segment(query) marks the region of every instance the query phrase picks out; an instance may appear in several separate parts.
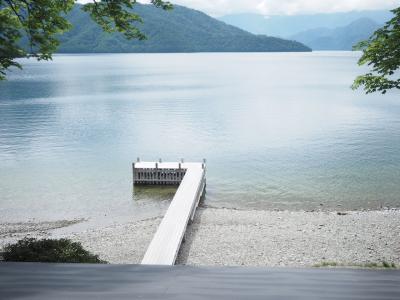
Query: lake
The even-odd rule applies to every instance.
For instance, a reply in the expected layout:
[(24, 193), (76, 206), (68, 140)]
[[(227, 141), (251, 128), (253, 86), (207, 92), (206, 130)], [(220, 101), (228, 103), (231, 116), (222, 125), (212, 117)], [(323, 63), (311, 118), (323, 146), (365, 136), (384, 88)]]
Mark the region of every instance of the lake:
[(114, 220), (151, 217), (164, 211), (174, 193), (174, 188), (132, 188), (131, 163), (137, 159), (175, 161), (183, 157), (187, 161), (207, 160), (207, 190), (205, 205), (251, 209), (328, 210), (391, 207), (400, 205), (400, 92), (366, 95), (361, 91), (351, 91), (350, 86), (354, 77), (367, 69), (356, 66), (360, 53), (344, 52), (315, 52), (308, 53), (103, 54), (95, 55), (58, 55), (50, 62), (22, 61), (25, 70), (10, 73), (8, 81), (0, 83), (0, 218), (4, 221), (35, 219), (82, 218), (108, 217)]

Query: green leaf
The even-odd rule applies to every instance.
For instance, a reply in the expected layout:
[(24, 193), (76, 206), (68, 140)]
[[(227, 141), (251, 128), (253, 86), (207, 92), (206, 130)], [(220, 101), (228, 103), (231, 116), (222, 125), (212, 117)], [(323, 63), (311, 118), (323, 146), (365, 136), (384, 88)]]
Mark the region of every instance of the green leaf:
[(352, 86), (353, 90), (362, 86), (367, 93), (380, 92), (384, 94), (391, 89), (400, 89), (400, 80), (398, 70), (400, 66), (400, 7), (392, 10), (394, 17), (390, 20), (381, 28), (374, 32), (372, 36), (367, 41), (363, 41), (354, 46), (354, 49), (364, 51), (358, 62), (359, 65), (364, 65), (366, 64), (371, 67), (371, 72), (356, 78)]

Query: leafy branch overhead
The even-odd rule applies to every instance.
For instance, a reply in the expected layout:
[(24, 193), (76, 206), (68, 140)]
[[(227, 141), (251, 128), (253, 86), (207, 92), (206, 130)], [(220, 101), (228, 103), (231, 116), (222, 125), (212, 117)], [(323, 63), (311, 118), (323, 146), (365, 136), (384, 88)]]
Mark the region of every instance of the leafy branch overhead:
[[(58, 35), (67, 31), (71, 28), (71, 24), (64, 17), (73, 9), (76, 0), (0, 0), (0, 80), (5, 79), (7, 70), (11, 67), (21, 68), (21, 66), (16, 60), (16, 58), (23, 57), (34, 57), (40, 60), (49, 60), (59, 45)], [(145, 35), (137, 28), (137, 24), (143, 22), (140, 16), (134, 12), (134, 6), (137, 0), (92, 0), (91, 2), (83, 5), (82, 9), (90, 14), (93, 20), (101, 26), (104, 31), (109, 32), (120, 32), (128, 39), (137, 39), (141, 40), (145, 39)], [(161, 0), (152, 0), (151, 3), (155, 6), (165, 10), (171, 9), (172, 5), (168, 2)], [(21, 47), (21, 41), (24, 38), (28, 39), (28, 49)]]
[(400, 90), (400, 76), (398, 70), (400, 67), (400, 7), (393, 10), (394, 16), (391, 20), (386, 23), (383, 27), (379, 29), (366, 41), (361, 42), (355, 46), (355, 50), (362, 50), (363, 54), (359, 61), (359, 65), (367, 65), (372, 67), (372, 70), (366, 74), (357, 77), (354, 82), (352, 88), (357, 89), (362, 85), (367, 93), (380, 92), (384, 95), (389, 90), (395, 88)]
[[(83, 10), (90, 13), (91, 17), (101, 26), (104, 31), (109, 32), (120, 32), (124, 34), (127, 39), (137, 39), (141, 40), (145, 39), (145, 35), (135, 26), (135, 23), (143, 21), (140, 16), (132, 12), (133, 7), (136, 1), (127, 0), (113, 1), (98, 1), (94, 0), (93, 3), (84, 4)], [(172, 8), (171, 4), (158, 0), (152, 0), (151, 3), (157, 7), (167, 10)]]

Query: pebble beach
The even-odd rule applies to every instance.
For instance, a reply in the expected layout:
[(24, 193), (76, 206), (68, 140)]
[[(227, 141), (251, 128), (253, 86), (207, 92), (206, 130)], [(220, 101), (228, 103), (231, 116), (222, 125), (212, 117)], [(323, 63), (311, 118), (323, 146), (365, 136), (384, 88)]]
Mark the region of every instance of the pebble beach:
[(353, 266), (385, 261), (398, 265), (400, 261), (400, 211), (395, 210), (379, 211), (327, 212), (256, 211), (246, 211), (226, 209), (199, 209), (195, 220), (190, 229), (179, 257), (179, 263), (193, 265), (246, 266), (281, 266), (304, 267), (315, 266), (325, 262), (346, 266)]
[[(261, 266), (274, 267), (278, 266), (309, 267), (327, 264), (353, 267), (385, 262), (400, 266), (400, 211), (396, 209), (369, 211), (327, 212), (243, 210), (220, 208), (198, 208), (194, 222), (189, 226), (177, 260), (177, 264), (210, 266)], [(0, 239), (0, 248), (24, 237), (49, 238), (60, 238), (65, 237), (82, 243), (84, 247), (110, 263), (117, 264), (136, 264), (140, 262), (162, 218), (157, 217), (139, 221), (115, 224), (88, 230), (64, 233), (61, 229), (86, 220), (76, 220), (34, 223), (11, 223), (1, 224)]]

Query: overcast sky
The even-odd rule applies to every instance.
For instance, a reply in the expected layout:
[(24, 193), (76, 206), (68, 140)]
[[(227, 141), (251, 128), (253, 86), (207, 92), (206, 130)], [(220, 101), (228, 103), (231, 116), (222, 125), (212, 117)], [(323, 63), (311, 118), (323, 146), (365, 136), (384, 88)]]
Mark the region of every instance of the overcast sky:
[[(244, 13), (249, 12), (263, 14), (263, 15), (302, 14), (326, 12), (343, 12), (357, 10), (391, 9), (400, 6), (400, 0), (170, 0), (170, 2), (181, 5), (200, 10), (214, 16), (218, 16), (235, 13)], [(146, 0), (141, 0), (138, 2), (150, 2)]]

